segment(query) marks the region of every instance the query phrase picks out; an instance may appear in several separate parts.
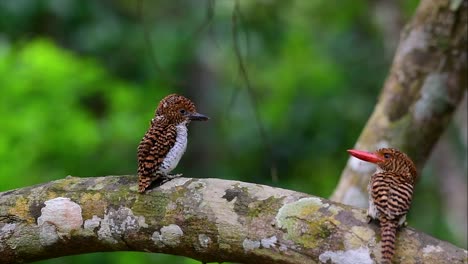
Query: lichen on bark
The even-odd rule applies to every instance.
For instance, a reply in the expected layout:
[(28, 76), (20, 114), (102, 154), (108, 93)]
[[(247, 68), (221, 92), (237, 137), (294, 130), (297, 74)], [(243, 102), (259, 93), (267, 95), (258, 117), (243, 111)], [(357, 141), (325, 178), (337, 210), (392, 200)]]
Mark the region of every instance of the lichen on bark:
[[(0, 257), (3, 263), (26, 262), (68, 255), (93, 252), (126, 250), (165, 253), (191, 257), (206, 262), (218, 262), (229, 261), (247, 263), (319, 263), (344, 259), (352, 261), (379, 261), (380, 243), (378, 226), (366, 223), (365, 211), (301, 193), (262, 185), (215, 179), (199, 179), (179, 178), (141, 194), (137, 193), (137, 176), (109, 176), (90, 178), (70, 177), (36, 186), (0, 193)], [(410, 228), (405, 228), (398, 234), (396, 260), (402, 264), (409, 259), (418, 264), (427, 259), (436, 260), (440, 263), (462, 263), (466, 260), (466, 251), (418, 232)], [(48, 219), (53, 214), (62, 215), (61, 219)]]

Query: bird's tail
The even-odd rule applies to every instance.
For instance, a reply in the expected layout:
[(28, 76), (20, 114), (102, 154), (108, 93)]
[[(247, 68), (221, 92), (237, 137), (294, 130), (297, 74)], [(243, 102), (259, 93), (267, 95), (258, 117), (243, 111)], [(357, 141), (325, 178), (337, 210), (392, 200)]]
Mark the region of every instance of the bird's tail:
[(141, 176), (140, 174), (138, 184), (138, 192), (140, 193), (144, 193), (146, 189), (150, 186), (155, 179), (155, 177), (153, 176)]
[(397, 221), (394, 221), (385, 219), (381, 219), (380, 221), (381, 237), (381, 243), (382, 263), (385, 264), (390, 264), (395, 251), (396, 232), (397, 230), (398, 225)]

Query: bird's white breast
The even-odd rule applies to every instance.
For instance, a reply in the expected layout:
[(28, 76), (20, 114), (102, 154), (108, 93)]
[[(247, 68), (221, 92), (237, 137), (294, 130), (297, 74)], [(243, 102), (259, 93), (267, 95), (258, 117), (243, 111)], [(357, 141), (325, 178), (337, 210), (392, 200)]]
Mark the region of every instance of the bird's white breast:
[(372, 219), (378, 219), (379, 217), (379, 213), (376, 206), (375, 206), (373, 198), (369, 194), (369, 205), (367, 213)]
[(174, 145), (170, 150), (164, 159), (158, 171), (164, 173), (162, 174), (167, 174), (171, 172), (175, 168), (179, 162), (185, 151), (187, 146), (187, 137), (188, 133), (186, 122), (184, 122), (176, 126), (176, 133), (177, 131), (176, 141)]
[[(380, 215), (380, 214), (376, 206), (375, 207), (374, 199), (373, 199), (371, 194), (372, 186), (371, 187), (372, 180), (370, 180), (367, 188), (369, 196), (369, 205), (367, 213), (372, 219), (379, 219)], [(374, 175), (380, 173), (384, 171), (379, 167), (377, 165), (376, 173), (375, 171)], [(372, 175), (371, 177), (373, 177)]]

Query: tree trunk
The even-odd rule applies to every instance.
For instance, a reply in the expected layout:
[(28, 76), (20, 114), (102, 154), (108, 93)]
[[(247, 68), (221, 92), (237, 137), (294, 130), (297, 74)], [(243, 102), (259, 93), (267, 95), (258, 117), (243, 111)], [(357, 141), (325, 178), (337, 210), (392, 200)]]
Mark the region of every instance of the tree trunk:
[[(380, 242), (378, 227), (373, 224), (367, 224), (365, 211), (301, 193), (255, 184), (215, 179), (200, 179), (178, 178), (142, 194), (137, 193), (137, 176), (110, 176), (106, 177), (85, 178), (71, 177), (31, 187), (0, 193), (0, 258), (3, 263), (19, 263), (84, 253), (104, 251), (129, 251), (158, 252), (191, 257), (206, 262), (281, 263), (374, 263), (380, 259)], [(410, 228), (403, 228), (398, 236), (395, 263), (467, 263), (467, 251), (436, 239)]]
[[(457, 106), (463, 97), (467, 86), (467, 61), (468, 1), (430, 0), (422, 0), (414, 16), (402, 33), (399, 45), (391, 69), (378, 102), (355, 146), (357, 149), (373, 151), (382, 147), (395, 147), (407, 153), (415, 162), (420, 172), (434, 146), (448, 124)], [(366, 207), (368, 201), (366, 188), (373, 168), (351, 158), (343, 172), (339, 183), (331, 199), (338, 202), (362, 207)]]

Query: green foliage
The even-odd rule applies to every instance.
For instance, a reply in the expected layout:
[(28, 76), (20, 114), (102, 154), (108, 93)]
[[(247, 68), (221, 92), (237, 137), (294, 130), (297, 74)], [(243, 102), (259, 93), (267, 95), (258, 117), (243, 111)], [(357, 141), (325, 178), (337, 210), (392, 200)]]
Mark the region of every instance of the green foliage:
[[(91, 59), (80, 59), (66, 51), (59, 49), (50, 41), (38, 39), (22, 45), (8, 47), (4, 43), (0, 60), (0, 86), (5, 87), (2, 91), (0, 114), (2, 118), (2, 134), (0, 148), (0, 158), (9, 166), (2, 166), (1, 176), (25, 175), (14, 180), (3, 180), (0, 184), (1, 190), (10, 189), (59, 178), (69, 174), (84, 175), (94, 175), (116, 173), (131, 173), (134, 161), (128, 158), (130, 153), (134, 153), (137, 141), (135, 136), (144, 131), (149, 115), (145, 117), (136, 113), (144, 112), (137, 100), (140, 96), (137, 87), (111, 78), (104, 69)], [(123, 160), (116, 164), (115, 160)]]

